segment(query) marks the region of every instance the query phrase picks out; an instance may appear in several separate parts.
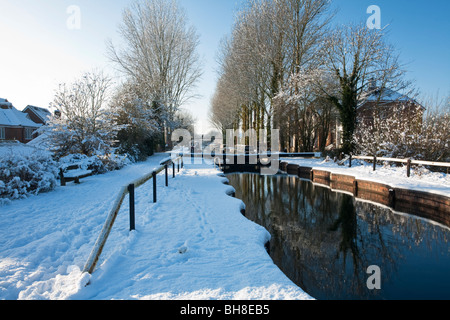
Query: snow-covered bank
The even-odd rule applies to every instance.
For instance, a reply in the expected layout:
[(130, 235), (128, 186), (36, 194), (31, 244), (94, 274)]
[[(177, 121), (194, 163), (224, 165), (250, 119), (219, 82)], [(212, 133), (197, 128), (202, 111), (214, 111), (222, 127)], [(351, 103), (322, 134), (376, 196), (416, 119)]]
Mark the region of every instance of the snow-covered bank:
[(121, 170), (83, 179), (81, 185), (69, 184), (65, 187), (57, 186), (54, 191), (33, 196), (20, 200), (13, 201), (8, 205), (0, 207), (0, 218), (2, 222), (0, 226), (0, 299), (16, 299), (21, 297), (26, 289), (36, 282), (46, 281), (66, 272), (71, 265), (83, 265), (99, 233), (119, 189), (126, 183), (143, 175), (158, 165), (168, 155), (162, 154), (152, 157), (147, 162), (129, 166)]
[(230, 197), (225, 194), (231, 187), (223, 184), (224, 178), (218, 176), (218, 171), (209, 165), (187, 165), (165, 188), (163, 174), (158, 177), (158, 203), (152, 204), (152, 184), (148, 183), (136, 190), (136, 231), (128, 232), (128, 203), (126, 199), (108, 241), (96, 271), (90, 276), (81, 272), (120, 187), (157, 167), (165, 155), (156, 155), (144, 163), (129, 166), (119, 171), (84, 179), (81, 185), (71, 184), (64, 188), (59, 186), (55, 191), (15, 202), (1, 208), (0, 218), (5, 222), (0, 227), (0, 299), (81, 299), (85, 300), (128, 299), (311, 299), (275, 266), (263, 246), (271, 238), (266, 230), (240, 215), (242, 201)]
[(411, 178), (407, 177), (405, 167), (386, 166), (378, 164), (375, 171), (373, 171), (373, 165), (361, 161), (352, 161), (352, 168), (348, 168), (348, 160), (345, 166), (340, 166), (336, 163), (332, 161), (326, 161), (323, 159), (293, 159), (285, 158), (281, 161), (315, 169), (328, 171), (333, 173), (353, 176), (357, 179), (372, 181), (386, 184), (392, 187), (409, 189), (413, 190), (422, 191), (438, 194), (450, 197), (450, 175), (443, 173), (432, 172), (424, 168), (416, 168), (411, 170)]

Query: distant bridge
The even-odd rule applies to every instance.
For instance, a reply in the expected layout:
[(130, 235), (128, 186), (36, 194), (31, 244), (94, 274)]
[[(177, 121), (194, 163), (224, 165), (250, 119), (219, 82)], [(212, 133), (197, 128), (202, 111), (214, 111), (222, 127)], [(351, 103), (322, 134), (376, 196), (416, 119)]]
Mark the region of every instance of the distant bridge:
[(214, 160), (214, 164), (219, 166), (219, 167), (224, 173), (241, 172), (260, 173), (262, 167), (270, 168), (273, 164), (273, 160), (277, 161), (280, 166), (282, 158), (317, 158), (321, 157), (321, 153), (310, 152), (304, 153), (289, 153), (279, 152), (273, 153), (269, 152), (260, 154), (254, 153), (242, 153), (238, 154), (232, 153), (225, 153), (215, 154), (214, 152), (210, 154), (200, 153), (192, 153), (184, 154), (185, 158), (189, 156), (192, 158), (208, 158)]

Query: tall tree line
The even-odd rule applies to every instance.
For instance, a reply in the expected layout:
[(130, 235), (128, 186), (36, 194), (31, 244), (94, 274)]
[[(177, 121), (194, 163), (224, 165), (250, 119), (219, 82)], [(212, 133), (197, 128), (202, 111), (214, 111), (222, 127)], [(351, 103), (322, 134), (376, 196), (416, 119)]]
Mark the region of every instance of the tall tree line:
[(353, 138), (357, 123), (356, 114), (358, 106), (368, 93), (372, 82), (376, 81), (381, 96), (383, 88), (404, 89), (408, 84), (404, 80), (404, 72), (394, 48), (386, 43), (384, 30), (368, 29), (365, 24), (337, 26), (333, 24), (334, 13), (331, 7), (331, 0), (249, 0), (237, 16), (232, 33), (223, 42), (219, 57), (220, 68), (218, 85), (211, 103), (211, 120), (218, 129), (267, 129), (269, 137), (273, 127), (280, 130), (281, 148), (296, 151), (312, 151), (316, 146), (323, 150), (334, 120), (338, 119), (343, 128), (343, 140), (342, 151), (349, 153), (354, 150)]
[[(211, 120), (220, 130), (241, 128), (245, 130), (253, 127), (258, 133), (260, 129), (267, 129), (269, 138), (271, 129), (278, 126), (279, 119), (275, 118), (276, 114), (274, 99), (283, 87), (290, 75), (304, 68), (315, 63), (314, 57), (317, 53), (321, 41), (326, 31), (328, 23), (332, 16), (330, 9), (330, 0), (285, 0), (281, 1), (267, 0), (250, 0), (238, 14), (232, 33), (228, 38), (224, 39), (219, 56), (220, 70), (220, 76), (215, 95), (211, 103), (212, 110)], [(230, 118), (229, 113), (235, 115)]]

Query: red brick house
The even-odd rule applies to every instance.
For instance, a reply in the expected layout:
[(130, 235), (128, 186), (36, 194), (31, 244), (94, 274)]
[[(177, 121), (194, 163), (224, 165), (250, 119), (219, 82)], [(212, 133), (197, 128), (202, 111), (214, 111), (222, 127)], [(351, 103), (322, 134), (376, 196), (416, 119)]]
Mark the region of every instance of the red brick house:
[(43, 125), (32, 121), (29, 115), (16, 109), (8, 100), (0, 98), (0, 141), (8, 141), (15, 140), (24, 143), (26, 143), (34, 139), (38, 135), (34, 132)]
[[(385, 119), (394, 118), (401, 119), (403, 123), (407, 123), (413, 126), (420, 126), (422, 125), (424, 113), (426, 109), (415, 100), (390, 89), (385, 89), (382, 91), (372, 86), (369, 93), (358, 107), (357, 114), (358, 123), (363, 123), (367, 125), (373, 124), (375, 116), (380, 118), (381, 120)], [(335, 122), (332, 126), (327, 141), (327, 150), (339, 148), (342, 146), (342, 126), (337, 118)]]
[(367, 124), (373, 124), (374, 117), (377, 117), (381, 120), (392, 118), (396, 118), (412, 125), (422, 125), (425, 108), (413, 99), (409, 97), (389, 89), (384, 89), (382, 92), (377, 89), (371, 89), (372, 92), (358, 108), (358, 122), (363, 122)]
[(33, 122), (44, 125), (47, 124), (48, 120), (50, 119), (52, 115), (49, 110), (39, 107), (29, 105), (21, 112), (27, 113), (29, 117)]

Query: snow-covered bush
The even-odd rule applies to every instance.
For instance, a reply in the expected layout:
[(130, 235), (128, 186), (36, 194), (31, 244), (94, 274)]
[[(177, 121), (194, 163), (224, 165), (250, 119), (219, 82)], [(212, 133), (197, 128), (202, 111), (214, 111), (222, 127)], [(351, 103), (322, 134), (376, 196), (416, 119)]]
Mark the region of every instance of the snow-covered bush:
[(111, 109), (113, 112), (115, 122), (124, 127), (117, 133), (118, 147), (117, 152), (121, 154), (128, 154), (132, 161), (139, 161), (144, 160), (154, 152), (155, 141), (163, 130), (163, 127), (160, 125), (163, 121), (151, 105), (151, 101), (137, 84), (130, 81), (118, 87), (117, 91), (112, 100)]
[(127, 154), (123, 155), (119, 155), (114, 153), (108, 153), (110, 154), (99, 155), (95, 156), (102, 162), (103, 167), (105, 171), (110, 171), (119, 170), (125, 166), (133, 162), (134, 161), (130, 160)]
[(108, 154), (88, 156), (81, 154), (71, 154), (67, 156), (63, 157), (59, 160), (59, 167), (63, 169), (75, 164), (80, 165), (83, 170), (91, 170), (95, 174), (102, 174), (111, 171), (118, 170), (122, 168), (130, 162), (126, 156), (120, 155), (112, 154)]
[(49, 121), (48, 125), (43, 127), (39, 131), (40, 134), (45, 134), (48, 138), (51, 151), (59, 158), (72, 154), (82, 154), (90, 156), (109, 153), (116, 140), (117, 134), (124, 126), (119, 125), (113, 120), (114, 116), (107, 108), (111, 83), (110, 79), (101, 73), (86, 73), (82, 78), (77, 80), (71, 84), (62, 84), (57, 91), (54, 99), (53, 106), (61, 112)]
[(0, 154), (0, 204), (8, 202), (8, 199), (13, 200), (27, 197), (27, 196), (49, 191), (55, 188), (57, 184), (57, 175), (58, 171), (56, 162), (52, 159), (49, 153), (41, 151), (37, 151), (27, 154), (9, 152)]
[(372, 156), (400, 158), (411, 158), (417, 160), (435, 161), (444, 162), (450, 161), (449, 143), (450, 139), (450, 114), (447, 109), (439, 113), (431, 112), (427, 112), (423, 119), (408, 119), (404, 117), (404, 107), (400, 106), (392, 111), (389, 116), (383, 117), (374, 112), (372, 121), (362, 121), (359, 124), (354, 136), (354, 142), (356, 146), (356, 150), (359, 154)]

